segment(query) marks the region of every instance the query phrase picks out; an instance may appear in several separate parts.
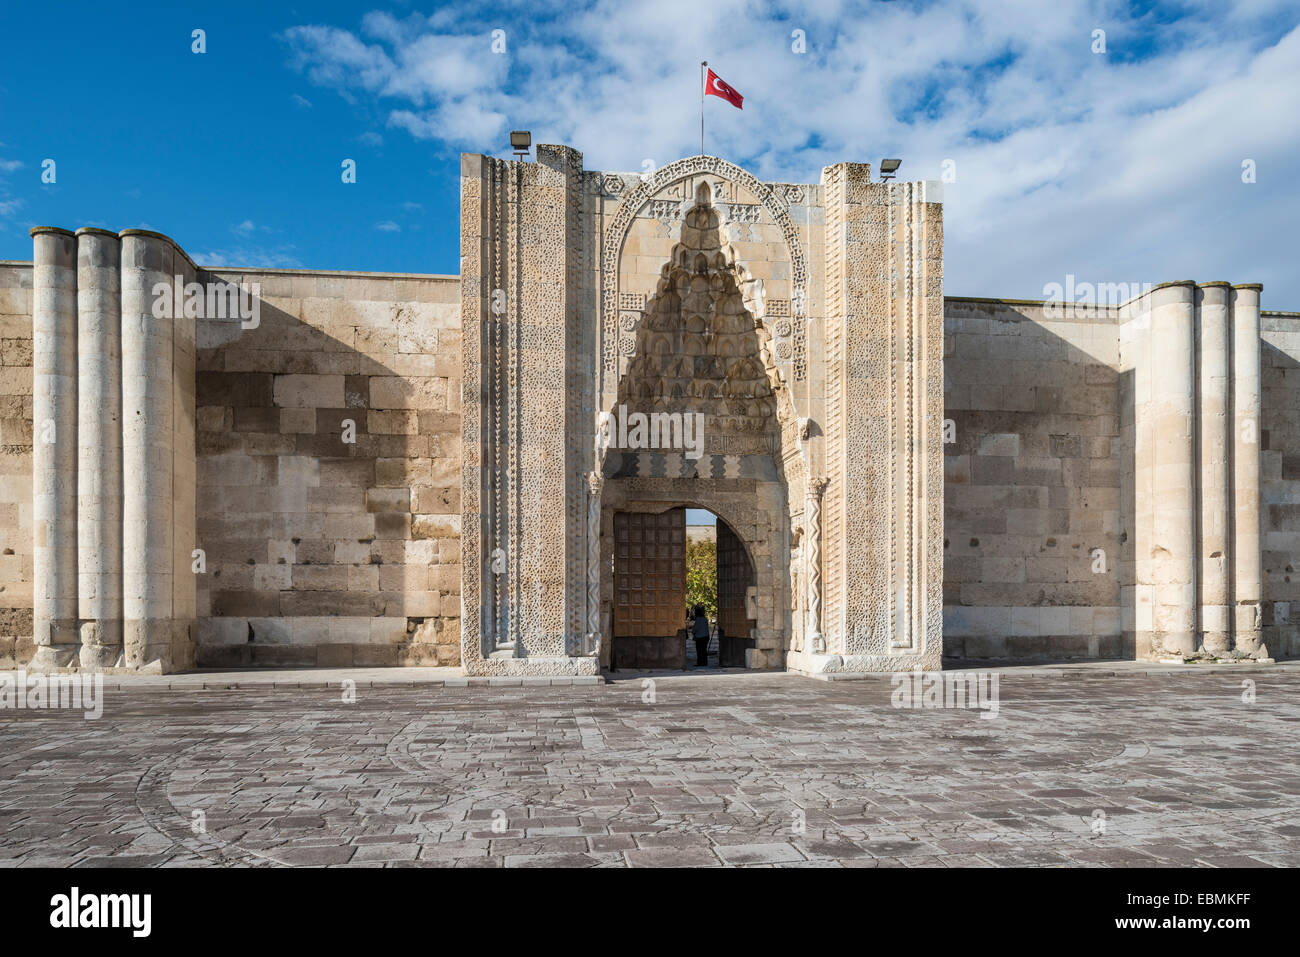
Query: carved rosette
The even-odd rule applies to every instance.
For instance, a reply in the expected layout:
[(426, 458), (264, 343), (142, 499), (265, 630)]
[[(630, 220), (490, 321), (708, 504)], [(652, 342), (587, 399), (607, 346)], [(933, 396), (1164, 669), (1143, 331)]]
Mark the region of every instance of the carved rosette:
[(825, 639), (822, 632), (821, 503), (823, 494), (828, 484), (827, 477), (810, 479), (805, 509), (808, 540), (807, 557), (808, 618), (809, 632), (806, 648), (811, 653), (826, 653)]

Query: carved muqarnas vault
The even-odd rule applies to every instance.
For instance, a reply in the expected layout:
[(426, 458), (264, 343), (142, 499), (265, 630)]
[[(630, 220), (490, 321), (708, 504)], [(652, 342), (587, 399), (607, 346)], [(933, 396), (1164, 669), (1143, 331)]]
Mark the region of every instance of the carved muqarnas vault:
[[(619, 404), (631, 413), (701, 413), (707, 449), (770, 456), (779, 440), (776, 397), (761, 352), (759, 337), (767, 334), (755, 320), (745, 293), (752, 297), (755, 285), (720, 232), (721, 217), (712, 204), (708, 184), (700, 183), (695, 203), (682, 222), (680, 239), (663, 267), (654, 293), (636, 330), (636, 351), (619, 385)], [(638, 474), (651, 464), (642, 455), (626, 454), (607, 459), (606, 476), (617, 477)], [(675, 454), (669, 476), (712, 475), (713, 461), (681, 461)]]

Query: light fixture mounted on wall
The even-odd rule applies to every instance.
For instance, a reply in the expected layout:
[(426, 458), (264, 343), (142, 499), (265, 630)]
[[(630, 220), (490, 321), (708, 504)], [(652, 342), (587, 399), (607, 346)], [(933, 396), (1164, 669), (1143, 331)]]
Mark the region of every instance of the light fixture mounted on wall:
[(531, 133), (528, 131), (512, 131), (510, 134), (510, 141), (512, 149), (518, 158), (522, 159), (527, 156), (531, 146)]
[(881, 159), (880, 167), (881, 181), (884, 182), (892, 179), (901, 165), (901, 159), (893, 158)]

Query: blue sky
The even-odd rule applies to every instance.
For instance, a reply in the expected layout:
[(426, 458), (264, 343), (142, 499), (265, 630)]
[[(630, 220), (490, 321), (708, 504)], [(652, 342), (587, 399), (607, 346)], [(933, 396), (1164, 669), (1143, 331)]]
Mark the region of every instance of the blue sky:
[[(1295, 233), (1300, 217), (1300, 1), (1150, 3), (935, 0), (931, 2), (770, 4), (665, 0), (644, 4), (534, 0), (521, 4), (167, 3), (5, 4), (0, 26), (0, 258), (29, 259), (31, 225), (146, 227), (168, 233), (202, 264), (449, 273), (458, 271), (458, 154), (463, 150), (504, 154), (510, 128), (531, 128), (535, 142), (568, 142), (583, 150), (588, 168), (638, 170), (698, 152), (698, 62), (705, 58), (746, 97), (744, 112), (709, 99), (709, 149), (769, 179), (815, 181), (827, 163), (901, 155), (904, 178), (933, 179), (956, 172), (945, 190), (947, 294), (1039, 298), (1046, 283), (1153, 282), (1184, 278), (1265, 282), (1265, 308), (1300, 310)], [(357, 162), (357, 183), (342, 184), (340, 163)], [(55, 160), (57, 183), (41, 184), (42, 161)], [(206, 30), (207, 53), (190, 52), (195, 28)], [(1240, 181), (1244, 161), (1255, 163), (1256, 183)], [(494, 30), (504, 30), (505, 52), (493, 52)], [(1105, 30), (1105, 51), (1095, 52), (1097, 30)]]

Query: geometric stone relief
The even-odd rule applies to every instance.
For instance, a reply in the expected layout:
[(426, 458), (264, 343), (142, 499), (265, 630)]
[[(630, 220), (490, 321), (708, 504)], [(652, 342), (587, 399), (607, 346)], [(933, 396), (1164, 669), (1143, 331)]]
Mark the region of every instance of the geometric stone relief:
[[(731, 521), (756, 559), (757, 582), (767, 602), (755, 617), (754, 644), (746, 658), (751, 667), (781, 666), (785, 657), (789, 598), (785, 563), (771, 561), (770, 548), (788, 535), (788, 511), (782, 438), (794, 416), (792, 404), (770, 359), (771, 338), (752, 306), (762, 307), (762, 283), (750, 277), (725, 238), (725, 211), (712, 201), (708, 179), (694, 179), (695, 197), (681, 221), (681, 239), (665, 252), (654, 289), (641, 310), (618, 309), (616, 323), (618, 364), (623, 368), (613, 396), (606, 397), (624, 417), (640, 413), (699, 413), (702, 417), (702, 456), (690, 459), (677, 448), (611, 447), (603, 467), (606, 515), (631, 503), (643, 509), (648, 502), (691, 501)], [(757, 497), (763, 509), (737, 508)], [(633, 331), (625, 328), (629, 314), (640, 318)]]
[(598, 180), (600, 191), (606, 195), (619, 196), (625, 191), (626, 186), (626, 182), (623, 177), (615, 173), (605, 173)]
[(796, 382), (805, 381), (807, 377), (806, 338), (806, 322), (800, 321), (795, 324), (792, 331), (793, 335), (793, 346), (792, 351), (794, 359), (794, 378)]
[[(710, 188), (712, 192), (713, 199), (716, 204), (728, 204), (734, 201), (736, 196), (735, 184), (725, 179), (717, 182), (709, 181)], [(677, 189), (681, 189), (680, 185)]]
[(757, 224), (760, 220), (760, 206), (751, 204), (724, 204), (722, 211), (730, 223)]
[(648, 209), (648, 214), (651, 218), (663, 221), (668, 220), (673, 220), (679, 217), (681, 204), (679, 200), (661, 199), (651, 200)]
[(745, 270), (736, 263), (734, 253), (721, 239), (719, 211), (711, 206), (708, 185), (701, 183), (697, 203), (685, 216), (684, 236), (662, 268), (656, 294), (646, 305), (646, 317), (635, 335), (620, 336), (620, 354), (636, 354), (620, 384), (619, 399), (631, 412), (702, 412), (705, 417), (705, 433), (711, 436), (770, 433), (776, 427), (776, 405), (771, 384), (760, 356), (754, 316), (745, 307), (741, 290)]
[[(681, 190), (684, 178), (705, 174), (721, 177), (723, 182), (715, 184), (710, 180), (714, 203), (728, 202), (735, 194), (736, 187), (742, 187), (758, 200), (766, 210), (781, 231), (789, 253), (791, 268), (791, 281), (796, 289), (806, 288), (808, 281), (807, 265), (797, 229), (785, 209), (786, 197), (776, 195), (771, 187), (744, 170), (717, 157), (696, 156), (671, 163), (640, 179), (609, 218), (605, 232), (601, 258), (602, 288), (600, 303), (601, 358), (600, 367), (604, 375), (601, 392), (606, 395), (613, 393), (618, 373), (617, 356), (621, 350), (618, 310), (625, 307), (618, 291), (618, 265), (623, 245), (635, 215), (652, 197), (659, 196), (667, 189)], [(605, 190), (612, 191), (616, 177), (609, 173), (602, 181)], [(799, 353), (796, 340), (796, 358)]]

